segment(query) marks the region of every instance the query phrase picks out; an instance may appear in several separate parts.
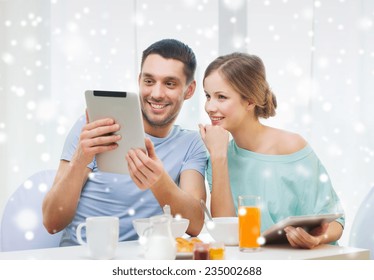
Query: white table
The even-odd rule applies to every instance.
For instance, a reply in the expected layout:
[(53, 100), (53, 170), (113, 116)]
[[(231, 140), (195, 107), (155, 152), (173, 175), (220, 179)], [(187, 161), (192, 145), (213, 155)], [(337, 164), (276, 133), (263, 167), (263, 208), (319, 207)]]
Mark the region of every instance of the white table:
[[(321, 245), (311, 250), (303, 249), (295, 249), (287, 245), (269, 245), (262, 247), (258, 252), (244, 253), (240, 252), (237, 246), (226, 246), (225, 257), (228, 260), (290, 260), (313, 259), (370, 259), (370, 251), (366, 249), (328, 245)], [(0, 252), (0, 260), (26, 260), (30, 259), (43, 260), (63, 260), (90, 259), (86, 246), (72, 246), (70, 247), (63, 247), (43, 249), (6, 252)], [(128, 259), (135, 260), (144, 260), (143, 247), (136, 241), (129, 241), (125, 242), (120, 242), (116, 252), (115, 259), (122, 260)], [(205, 242), (209, 242), (211, 238), (204, 234), (198, 237)], [(177, 259), (192, 259), (192, 254), (189, 255), (177, 256)]]

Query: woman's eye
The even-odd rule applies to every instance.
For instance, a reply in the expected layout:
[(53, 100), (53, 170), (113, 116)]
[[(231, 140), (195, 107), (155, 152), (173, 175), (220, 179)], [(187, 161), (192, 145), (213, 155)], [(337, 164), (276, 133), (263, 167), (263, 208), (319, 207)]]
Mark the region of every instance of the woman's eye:
[(218, 99), (226, 99), (226, 96), (220, 95), (218, 95)]
[(208, 94), (204, 95), (206, 96), (206, 99), (210, 99), (210, 95)]

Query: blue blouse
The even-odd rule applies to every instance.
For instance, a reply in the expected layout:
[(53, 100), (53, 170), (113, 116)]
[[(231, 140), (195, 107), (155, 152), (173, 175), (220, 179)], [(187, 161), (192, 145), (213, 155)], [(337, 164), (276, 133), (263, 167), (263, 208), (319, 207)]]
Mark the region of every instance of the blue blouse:
[[(326, 170), (312, 149), (309, 145), (294, 153), (286, 155), (268, 155), (256, 153), (238, 147), (235, 142), (231, 139), (228, 149), (228, 161), (230, 182), (231, 190), (236, 210), (238, 209), (238, 195), (256, 195), (261, 197), (262, 204), (261, 215), (261, 230), (262, 232), (276, 223), (289, 216), (335, 213), (343, 213), (339, 199), (333, 188), (329, 177)], [(212, 188), (212, 177), (211, 162), (209, 157), (207, 168), (207, 179), (211, 190)], [(344, 216), (336, 220), (344, 226)]]

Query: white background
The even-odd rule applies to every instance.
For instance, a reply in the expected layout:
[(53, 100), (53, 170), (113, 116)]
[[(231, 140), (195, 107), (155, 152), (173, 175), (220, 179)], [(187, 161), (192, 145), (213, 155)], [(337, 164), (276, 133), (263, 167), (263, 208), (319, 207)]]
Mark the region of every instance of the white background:
[(198, 60), (197, 79), (198, 85), (194, 98), (186, 103), (177, 122), (185, 127), (196, 129), (199, 122), (209, 122), (203, 109), (204, 99), (201, 78), (208, 63), (218, 55), (236, 51), (244, 51), (261, 56), (267, 68), (267, 78), (278, 100), (277, 116), (265, 123), (299, 133), (308, 140), (326, 167), (346, 212), (346, 228), (340, 244), (348, 245), (351, 226), (358, 207), (373, 184), (374, 156), (374, 119), (371, 112), (374, 101), (374, 0), (332, 0), (328, 1), (298, 0), (179, 0), (63, 0), (0, 0), (0, 212), (13, 190), (32, 174), (43, 169), (57, 168), (64, 140), (70, 128), (85, 109), (83, 91), (89, 89), (137, 90), (137, 77), (142, 50), (154, 41), (164, 38), (174, 38), (182, 40), (194, 49)]

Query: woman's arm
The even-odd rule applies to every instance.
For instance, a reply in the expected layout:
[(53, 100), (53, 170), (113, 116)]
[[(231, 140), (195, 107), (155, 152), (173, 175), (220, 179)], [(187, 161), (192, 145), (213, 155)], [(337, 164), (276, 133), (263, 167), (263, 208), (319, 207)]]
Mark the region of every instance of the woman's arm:
[(208, 125), (204, 126), (200, 125), (200, 133), (210, 155), (212, 170), (212, 180), (211, 203), (211, 213), (213, 217), (236, 216), (236, 213), (230, 186), (228, 167), (227, 152), (229, 137), (228, 131), (219, 126), (214, 126)]

